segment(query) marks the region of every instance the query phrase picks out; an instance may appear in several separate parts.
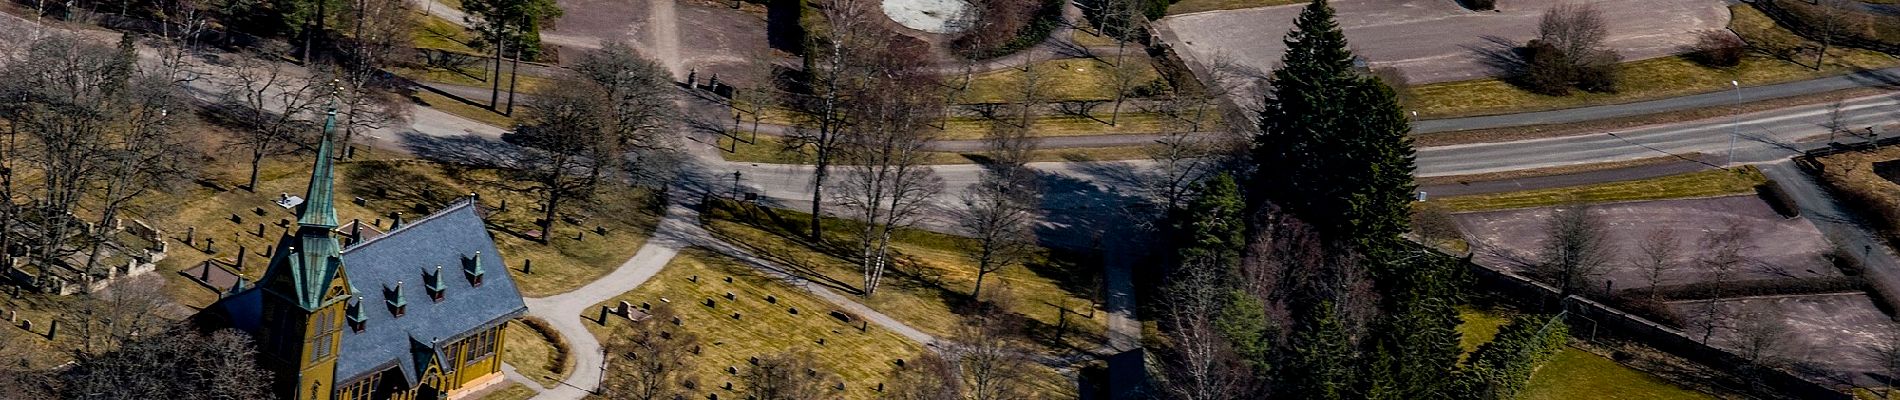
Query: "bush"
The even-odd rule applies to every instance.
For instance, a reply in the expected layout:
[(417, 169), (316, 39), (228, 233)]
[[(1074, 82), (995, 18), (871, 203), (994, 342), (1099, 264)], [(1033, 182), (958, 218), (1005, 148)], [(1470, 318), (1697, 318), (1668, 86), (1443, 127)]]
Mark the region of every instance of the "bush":
[(1436, 202), (1422, 202), (1416, 206), (1412, 215), (1412, 223), (1414, 232), (1422, 239), (1434, 244), (1449, 240), (1462, 239), (1462, 234), (1456, 222), (1448, 208)]
[(1494, 10), (1495, 6), (1496, 0), (1459, 0), (1458, 2), (1465, 7), (1472, 10), (1481, 11)]
[(1059, 24), (1062, 0), (1025, 1), (1021, 0), (979, 0), (974, 2), (980, 16), (976, 25), (951, 41), (950, 45), (953, 52), (967, 59), (978, 60), (1000, 56), (1031, 47), (1045, 40)]
[(554, 348), (551, 364), (551, 372), (558, 375), (562, 375), (566, 373), (570, 348), (564, 337), (546, 321), (537, 317), (529, 316), (518, 320), (548, 341)]
[(1694, 61), (1700, 64), (1711, 67), (1731, 67), (1739, 65), (1744, 53), (1745, 45), (1739, 37), (1727, 31), (1721, 30), (1707, 30), (1699, 33), (1698, 41), (1692, 46), (1688, 56)]
[(1539, 40), (1531, 40), (1525, 47), (1519, 50), (1524, 61), (1523, 70), (1519, 77), (1520, 85), (1535, 93), (1553, 96), (1569, 95), (1570, 81), (1570, 70), (1565, 64), (1565, 56), (1562, 50), (1547, 42)]

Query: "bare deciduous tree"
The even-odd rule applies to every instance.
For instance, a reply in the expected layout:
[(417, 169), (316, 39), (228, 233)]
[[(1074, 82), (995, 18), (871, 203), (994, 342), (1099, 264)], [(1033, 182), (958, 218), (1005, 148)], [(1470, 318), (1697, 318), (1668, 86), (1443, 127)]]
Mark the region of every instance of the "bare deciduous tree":
[(1813, 14), (1815, 18), (1814, 25), (1815, 35), (1819, 37), (1820, 46), (1816, 53), (1816, 61), (1810, 68), (1817, 70), (1822, 69), (1827, 54), (1836, 38), (1847, 35), (1858, 29), (1861, 22), (1848, 0), (1815, 0), (1814, 5), (1819, 9)]
[(801, 119), (786, 138), (788, 148), (810, 150), (814, 168), (813, 173), (809, 240), (822, 241), (822, 219), (831, 170), (845, 145), (846, 130), (857, 123), (848, 116), (852, 94), (861, 91), (876, 68), (866, 66), (874, 57), (860, 52), (886, 48), (884, 39), (875, 24), (876, 12), (874, 2), (866, 0), (823, 0), (819, 6), (825, 11), (827, 36), (810, 47), (814, 54), (807, 54), (804, 87), (811, 95), (791, 98), (784, 102), (798, 110)]
[(1033, 256), (1034, 248), (1033, 224), (1036, 218), (1033, 187), (1017, 184), (1008, 171), (986, 171), (980, 181), (962, 195), (963, 208), (956, 213), (957, 222), (975, 240), (967, 241), (964, 250), (967, 256), (976, 261), (977, 275), (971, 298), (976, 301), (984, 301), (981, 296), (984, 279), (990, 274), (1023, 262)]
[(1694, 261), (1704, 272), (1705, 280), (1713, 284), (1716, 291), (1701, 303), (1701, 317), (1698, 322), (1702, 335), (1701, 339), (1705, 344), (1711, 339), (1715, 331), (1728, 324), (1727, 320), (1734, 316), (1725, 308), (1720, 306), (1717, 300), (1730, 283), (1737, 278), (1743, 263), (1747, 261), (1743, 254), (1749, 247), (1747, 240), (1749, 233), (1747, 226), (1740, 220), (1729, 220), (1724, 228), (1709, 233), (1698, 241), (1698, 247), (1702, 251)]
[[(153, 190), (166, 188), (187, 178), (194, 169), (194, 158), (185, 143), (183, 132), (194, 125), (192, 106), (173, 81), (158, 76), (140, 76), (129, 83), (126, 96), (130, 102), (118, 111), (119, 127), (112, 132), (102, 150), (101, 178), (98, 186), (102, 189), (100, 213), (95, 226), (111, 227), (125, 204)], [(102, 255), (104, 246), (117, 231), (101, 228), (90, 233), (91, 250), (86, 259), (85, 268), (91, 275)]]
[(890, 239), (896, 230), (912, 223), (942, 188), (942, 181), (926, 164), (929, 153), (926, 146), (935, 138), (935, 129), (926, 129), (927, 119), (936, 116), (937, 96), (930, 90), (940, 87), (919, 69), (912, 66), (888, 65), (877, 69), (886, 74), (867, 83), (865, 90), (856, 95), (850, 118), (859, 122), (849, 126), (841, 156), (851, 164), (847, 173), (839, 183), (840, 204), (851, 210), (854, 218), (865, 223), (857, 234), (863, 278), (863, 296), (869, 296), (875, 292), (890, 261)]
[(827, 396), (826, 382), (837, 380), (831, 374), (820, 371), (816, 373), (809, 355), (786, 353), (765, 357), (761, 357), (757, 363), (745, 371), (742, 377), (745, 386), (744, 391), (749, 398), (761, 400), (802, 400), (831, 398), (836, 396)]
[[(31, 255), (43, 260), (59, 259), (75, 250), (66, 244), (78, 222), (72, 213), (101, 176), (104, 150), (121, 124), (114, 116), (127, 105), (126, 91), (131, 78), (136, 72), (135, 55), (61, 35), (52, 35), (31, 43), (20, 59), (9, 63), (1, 75), (9, 78), (0, 82), (0, 118), (9, 121), (10, 130), (27, 135), (22, 156), (38, 171), (41, 183), (35, 192), (39, 227), (38, 246)], [(128, 36), (120, 47), (130, 47)]]
[(1782, 365), (1786, 357), (1786, 338), (1791, 332), (1780, 312), (1771, 310), (1744, 313), (1736, 326), (1736, 337), (1730, 342), (1737, 355), (1743, 359), (1744, 363), (1733, 366), (1744, 379), (1750, 382), (1751, 389), (1760, 390), (1759, 384), (1763, 379), (1763, 374)]
[(1654, 290), (1667, 283), (1667, 275), (1678, 267), (1676, 257), (1680, 243), (1671, 229), (1665, 228), (1660, 228), (1649, 233), (1639, 247), (1641, 258), (1637, 260), (1639, 269), (1643, 274), (1649, 288), (1649, 297), (1652, 302), (1660, 301), (1660, 291)]
[(1584, 3), (1566, 3), (1557, 5), (1546, 11), (1540, 19), (1538, 39), (1555, 47), (1566, 57), (1565, 63), (1572, 68), (1579, 68), (1602, 56), (1608, 36), (1607, 23), (1604, 19), (1600, 10), (1594, 6)]
[(671, 321), (675, 314), (670, 307), (663, 305), (654, 308), (647, 319), (633, 323), (630, 329), (616, 333), (605, 348), (612, 360), (609, 364), (604, 395), (615, 399), (660, 400), (671, 399), (682, 393), (678, 383), (692, 372), (691, 348), (698, 342), (692, 333), (677, 329), (665, 321)]
[(905, 368), (894, 371), (889, 388), (886, 392), (886, 398), (897, 400), (963, 400), (962, 382), (956, 365), (932, 352), (928, 352), (906, 364)]
[(1187, 400), (1219, 400), (1236, 398), (1252, 384), (1252, 376), (1246, 360), (1236, 352), (1218, 327), (1216, 321), (1228, 295), (1213, 268), (1185, 266), (1163, 292), (1167, 299), (1162, 322), (1171, 345), (1163, 351), (1167, 375), (1161, 388), (1176, 398)]
[(232, 330), (203, 334), (184, 327), (174, 327), (167, 330), (146, 335), (125, 343), (117, 350), (97, 355), (82, 356), (71, 369), (60, 375), (67, 393), (76, 394), (70, 397), (109, 400), (127, 400), (175, 397), (184, 392), (207, 399), (232, 400), (269, 398), (266, 392), (271, 372), (257, 365), (254, 346), (245, 334)]
[(1610, 263), (1615, 250), (1609, 241), (1601, 219), (1589, 207), (1575, 206), (1566, 206), (1553, 209), (1547, 227), (1548, 236), (1543, 244), (1543, 251), (1536, 261), (1526, 266), (1530, 275), (1559, 286), (1561, 295), (1565, 297), (1590, 287)]
[[(1150, 159), (1156, 163), (1152, 181), (1149, 185), (1152, 196), (1169, 209), (1178, 208), (1192, 193), (1191, 188), (1215, 170), (1215, 165), (1210, 158), (1214, 155), (1214, 144), (1207, 135), (1198, 134), (1187, 124), (1178, 119), (1169, 119), (1162, 124), (1160, 138), (1144, 149)], [(1185, 97), (1175, 96), (1156, 104), (1163, 113), (1191, 106)]]
[(1007, 400), (1024, 398), (1027, 383), (1025, 379), (1030, 361), (1026, 358), (1027, 350), (1017, 342), (1016, 334), (1020, 328), (1019, 322), (1014, 321), (1012, 316), (985, 316), (968, 319), (958, 333), (959, 346), (955, 351), (964, 394), (970, 400)]
[(289, 153), (297, 148), (298, 139), (308, 124), (304, 119), (332, 94), (328, 84), (311, 79), (288, 63), (278, 61), (262, 54), (248, 54), (233, 58), (224, 75), (230, 79), (224, 89), (224, 106), (230, 119), (241, 127), (231, 141), (232, 145), (247, 152), (251, 169), (245, 188), (249, 191), (255, 191), (262, 160), (267, 157)]
[(106, 290), (87, 294), (73, 314), (79, 321), (78, 330), (85, 352), (113, 351), (123, 344), (144, 335), (155, 333), (163, 328), (167, 321), (156, 314), (168, 301), (163, 292), (164, 281), (154, 277), (142, 277), (115, 284)]

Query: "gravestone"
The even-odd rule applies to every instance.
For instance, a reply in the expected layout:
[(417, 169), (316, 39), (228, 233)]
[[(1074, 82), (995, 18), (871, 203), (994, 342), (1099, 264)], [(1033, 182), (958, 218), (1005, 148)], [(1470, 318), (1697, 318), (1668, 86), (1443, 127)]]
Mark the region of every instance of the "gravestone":
[(833, 310), (829, 315), (845, 323), (851, 323), (853, 318), (849, 314), (844, 312), (840, 310)]
[(620, 301), (616, 313), (624, 317), (629, 316), (631, 311), (631, 306), (629, 302), (625, 301)]
[(678, 326), (682, 325), (682, 320), (678, 317), (674, 317), (671, 321), (674, 325)]
[(532, 274), (532, 259), (524, 259), (523, 265), (522, 269), (524, 274)]
[(728, 381), (724, 383), (723, 388), (723, 389), (728, 390), (732, 390), (733, 386), (731, 382), (729, 381)]
[(195, 226), (187, 227), (187, 233), (185, 237), (184, 242), (188, 245), (194, 245)]
[(777, 303), (777, 300), (775, 296), (769, 295), (765, 298), (768, 303), (775, 304)]
[(642, 302), (640, 305), (641, 309), (646, 310), (651, 310), (651, 308), (650, 304), (646, 302)]
[(748, 361), (753, 365), (759, 365), (759, 359), (755, 356), (753, 357), (749, 357)]
[(799, 313), (798, 309), (794, 307), (789, 307), (788, 310), (789, 314), (794, 315), (800, 314)]
[(741, 314), (736, 312), (731, 315), (732, 319), (736, 320), (740, 320), (741, 318)]
[(906, 366), (906, 364), (904, 359), (899, 358), (894, 361), (895, 365), (901, 368)]
[(726, 276), (724, 279), (726, 283), (733, 283), (734, 281), (732, 277), (730, 276)]
[(844, 382), (841, 381), (836, 384), (836, 390), (842, 391), (846, 389), (846, 386)]
[(825, 345), (827, 341), (826, 338), (819, 338), (816, 342), (817, 344), (821, 346)]
[(704, 302), (704, 305), (710, 308), (716, 308), (716, 304), (714, 300), (710, 298), (706, 298)]
[(736, 367), (732, 366), (728, 366), (727, 371), (729, 374), (733, 374), (734, 375), (738, 374), (738, 370)]
[(727, 292), (726, 291), (725, 296), (728, 300), (736, 300), (736, 296), (731, 292)]
[(697, 275), (693, 275), (689, 277), (689, 282), (692, 282), (697, 283)]

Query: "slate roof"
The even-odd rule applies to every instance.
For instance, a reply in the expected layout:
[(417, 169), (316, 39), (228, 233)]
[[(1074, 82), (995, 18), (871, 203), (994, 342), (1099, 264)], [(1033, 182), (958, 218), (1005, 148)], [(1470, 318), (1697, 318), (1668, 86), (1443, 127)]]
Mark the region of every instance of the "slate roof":
[[(484, 273), (481, 287), (473, 287), (466, 271), (478, 253), (482, 265), (505, 265), (473, 202), (462, 201), (434, 214), (342, 251), (347, 276), (359, 297), (366, 316), (366, 329), (360, 333), (345, 327), (336, 372), (338, 382), (345, 382), (392, 365), (400, 366), (411, 384), (422, 371), (415, 369), (419, 358), (412, 348), (417, 341), (430, 346), (438, 358), (442, 347), (469, 333), (504, 322), (527, 312), (524, 301), (507, 273)], [(433, 273), (441, 265), (444, 300), (435, 302), (425, 288), (425, 274)], [(387, 305), (387, 296), (401, 281), (400, 291), (407, 303), (404, 315), (396, 318)]]

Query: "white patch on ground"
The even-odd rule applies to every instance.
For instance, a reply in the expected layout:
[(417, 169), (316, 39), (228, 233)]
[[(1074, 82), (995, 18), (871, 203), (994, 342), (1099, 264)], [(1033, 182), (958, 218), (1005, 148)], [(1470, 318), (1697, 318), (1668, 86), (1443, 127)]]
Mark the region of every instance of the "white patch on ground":
[(968, 1), (962, 0), (884, 0), (881, 7), (886, 15), (904, 27), (930, 33), (943, 34), (960, 32), (968, 26), (967, 22), (973, 19), (974, 9)]

